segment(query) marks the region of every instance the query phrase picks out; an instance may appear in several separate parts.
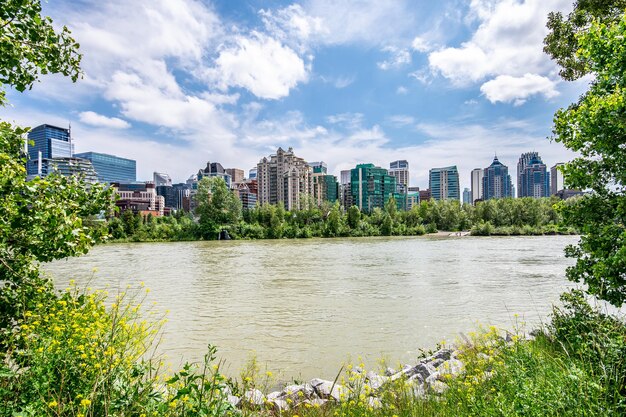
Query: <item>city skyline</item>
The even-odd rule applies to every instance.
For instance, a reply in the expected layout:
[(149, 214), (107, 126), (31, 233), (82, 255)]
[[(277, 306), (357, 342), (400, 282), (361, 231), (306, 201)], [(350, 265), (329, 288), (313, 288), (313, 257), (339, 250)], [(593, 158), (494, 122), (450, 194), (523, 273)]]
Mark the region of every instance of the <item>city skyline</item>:
[(588, 80), (568, 84), (559, 80), (553, 63), (542, 52), (545, 18), (550, 10), (570, 10), (572, 1), (449, 1), (440, 3), (399, 1), (392, 4), (347, 1), (331, 7), (331, 2), (320, 0), (297, 2), (259, 2), (191, 1), (81, 2), (78, 9), (73, 2), (59, 0), (42, 7), (59, 24), (69, 26), (82, 49), (84, 78), (75, 84), (56, 76), (46, 76), (26, 94), (8, 93), (14, 107), (0, 109), (0, 117), (33, 127), (44, 122), (66, 127), (71, 123), (77, 153), (91, 151), (136, 159), (138, 180), (150, 180), (153, 170), (169, 173), (176, 182), (184, 181), (192, 172), (187, 169), (210, 160), (247, 171), (258, 163), (258, 158), (279, 147), (293, 147), (305, 161), (325, 160), (332, 175), (370, 161), (381, 168), (396, 160), (407, 159), (411, 165), (409, 185), (427, 188), (430, 167), (458, 165), (461, 188), (469, 186), (471, 169), (487, 167), (494, 152), (510, 167), (521, 153), (536, 149), (548, 165), (569, 160), (573, 155), (549, 140), (553, 111), (576, 100)]

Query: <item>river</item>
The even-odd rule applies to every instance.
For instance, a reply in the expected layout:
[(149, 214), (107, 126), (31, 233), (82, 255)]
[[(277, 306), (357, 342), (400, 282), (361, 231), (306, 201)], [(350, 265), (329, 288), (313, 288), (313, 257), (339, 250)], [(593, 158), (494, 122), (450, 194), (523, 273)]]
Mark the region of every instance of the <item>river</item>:
[(127, 285), (138, 287), (142, 281), (150, 290), (147, 302), (170, 310), (160, 349), (175, 367), (183, 360), (200, 361), (208, 343), (216, 345), (226, 365), (226, 374), (236, 375), (241, 367), (253, 357), (265, 368), (285, 379), (319, 377), (332, 379), (345, 360), (356, 361), (360, 355), (371, 368), (382, 357), (392, 365), (412, 361), (422, 348), (434, 348), (439, 341), (454, 342), (460, 333), (473, 330), (480, 324), (513, 328), (525, 322), (529, 328), (546, 319), (559, 294), (570, 285), (565, 278), (565, 268), (573, 262), (563, 256), (563, 248), (579, 239), (574, 236), (547, 236), (543, 237), (477, 237), (445, 238), (437, 237), (326, 239), (112, 244), (96, 246), (88, 255), (47, 264), (44, 268), (51, 273), (58, 288), (64, 288), (72, 278), (81, 286), (123, 291)]

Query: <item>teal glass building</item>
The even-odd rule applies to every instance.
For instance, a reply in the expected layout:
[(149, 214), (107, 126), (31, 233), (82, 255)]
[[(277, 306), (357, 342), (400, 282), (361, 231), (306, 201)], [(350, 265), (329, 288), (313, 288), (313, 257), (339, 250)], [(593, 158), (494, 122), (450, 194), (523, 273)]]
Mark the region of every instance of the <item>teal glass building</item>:
[(85, 152), (74, 155), (77, 157), (90, 160), (97, 174), (99, 182), (107, 183), (116, 182), (136, 182), (136, 161), (131, 159), (123, 158), (108, 154), (92, 152)]

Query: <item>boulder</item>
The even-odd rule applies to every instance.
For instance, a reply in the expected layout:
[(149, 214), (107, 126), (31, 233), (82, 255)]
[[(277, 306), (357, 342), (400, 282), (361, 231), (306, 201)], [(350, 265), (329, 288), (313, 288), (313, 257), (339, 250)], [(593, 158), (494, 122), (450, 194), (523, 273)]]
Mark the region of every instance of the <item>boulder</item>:
[(429, 384), (429, 389), (433, 392), (437, 394), (442, 394), (449, 389), (449, 386), (443, 382), (436, 380), (431, 384)]
[(390, 377), (397, 373), (398, 372), (394, 369), (390, 367), (387, 367), (385, 371), (385, 376)]
[(250, 389), (244, 393), (243, 398), (246, 402), (252, 405), (260, 406), (264, 404), (266, 400), (265, 396), (264, 395), (260, 390), (256, 389)]
[(432, 374), (436, 372), (436, 370), (433, 366), (428, 363), (420, 363), (407, 372), (409, 379), (418, 376), (418, 380), (419, 379), (423, 381), (427, 378)]
[(369, 384), (370, 388), (372, 388), (372, 390), (378, 390), (383, 384), (389, 380), (389, 377), (379, 375), (371, 371), (370, 371), (366, 373), (366, 378)]
[(453, 377), (460, 375), (464, 372), (464, 363), (457, 359), (451, 359), (442, 363), (436, 370), (441, 374), (442, 377), (446, 375), (450, 375)]
[(342, 394), (347, 394), (347, 389), (339, 384), (335, 384), (331, 381), (315, 378), (310, 381), (310, 385), (314, 388), (315, 392), (320, 398), (325, 399), (332, 398), (336, 401), (342, 401)]
[(314, 399), (306, 400), (302, 403), (311, 405), (314, 407), (321, 407), (325, 405), (328, 401), (327, 399), (313, 398)]
[(308, 399), (315, 395), (315, 390), (311, 384), (303, 384), (299, 385), (289, 385), (284, 388), (281, 393), (281, 397), (291, 398), (294, 401), (301, 401), (305, 399)]
[(239, 397), (230, 394), (228, 395), (227, 396), (227, 400), (233, 407), (237, 407), (240, 404), (241, 400)]
[(274, 410), (275, 411), (280, 414), (281, 413), (288, 410), (289, 409), (289, 405), (287, 401), (283, 399), (279, 398), (276, 398), (272, 400), (268, 399), (267, 404), (272, 406)]
[(281, 397), (282, 397), (282, 391), (275, 391), (268, 394), (266, 399), (268, 400), (266, 401), (272, 401)]
[(374, 409), (379, 409), (382, 407), (382, 403), (380, 399), (376, 397), (368, 397), (367, 400), (368, 406)]
[(442, 359), (445, 361), (450, 359), (453, 351), (450, 349), (444, 349), (446, 348), (438, 350), (434, 355), (431, 356), (432, 359)]

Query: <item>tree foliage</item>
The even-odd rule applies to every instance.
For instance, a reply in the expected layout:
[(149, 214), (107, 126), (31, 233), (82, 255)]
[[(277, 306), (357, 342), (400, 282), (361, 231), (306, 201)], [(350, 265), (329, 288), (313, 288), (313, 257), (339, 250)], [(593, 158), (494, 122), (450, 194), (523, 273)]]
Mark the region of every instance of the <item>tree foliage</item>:
[[(87, 219), (108, 211), (112, 203), (110, 192), (99, 185), (88, 185), (79, 178), (50, 175), (43, 179), (37, 178), (31, 181), (26, 180), (24, 142), (28, 129), (14, 126), (5, 122), (0, 123), (0, 212), (0, 328), (6, 327), (31, 298), (28, 291), (35, 287), (29, 283), (39, 280), (38, 263), (86, 253), (90, 246), (104, 238), (106, 229)], [(0, 105), (5, 104), (3, 87), (9, 85), (20, 91), (30, 88), (40, 74), (59, 73), (70, 76), (74, 81), (80, 73), (78, 46), (69, 35), (69, 31), (64, 27), (58, 35), (54, 30), (50, 18), (41, 16), (41, 6), (39, 0), (8, 0), (0, 3)]]
[(560, 75), (567, 80), (575, 80), (590, 72), (584, 61), (576, 52), (579, 46), (577, 36), (587, 31), (593, 21), (603, 22), (609, 24), (620, 19), (626, 7), (626, 0), (576, 0), (572, 12), (566, 17), (560, 12), (551, 12), (548, 16), (547, 26), (550, 31), (544, 40), (544, 51), (552, 57), (561, 67)]
[(578, 50), (575, 59), (584, 65), (584, 70), (593, 74), (595, 78), (587, 92), (575, 103), (555, 114), (553, 134), (554, 139), (580, 155), (564, 167), (564, 180), (569, 187), (589, 190), (592, 192), (564, 210), (565, 218), (582, 232), (579, 246), (567, 248), (566, 255), (577, 258), (575, 266), (569, 268), (567, 274), (569, 279), (587, 284), (588, 292), (617, 306), (621, 306), (626, 300), (626, 111), (626, 44), (624, 40), (626, 33), (626, 17), (622, 16), (618, 21), (608, 24), (595, 21), (587, 31), (578, 37)]
[(214, 239), (223, 227), (235, 224), (241, 219), (241, 202), (227, 186), (223, 179), (216, 177), (205, 177), (198, 183), (197, 204), (196, 213), (199, 217), (199, 229), (203, 238), (208, 239)]
[[(50, 17), (42, 16), (40, 0), (2, 0), (0, 8), (0, 86), (9, 85), (21, 92), (32, 87), (40, 74), (59, 73), (70, 77), (75, 82), (79, 76), (81, 56), (78, 51), (79, 46), (71, 36), (69, 30), (64, 26), (57, 32), (54, 28)], [(5, 91), (0, 87), (0, 104), (5, 103)]]

